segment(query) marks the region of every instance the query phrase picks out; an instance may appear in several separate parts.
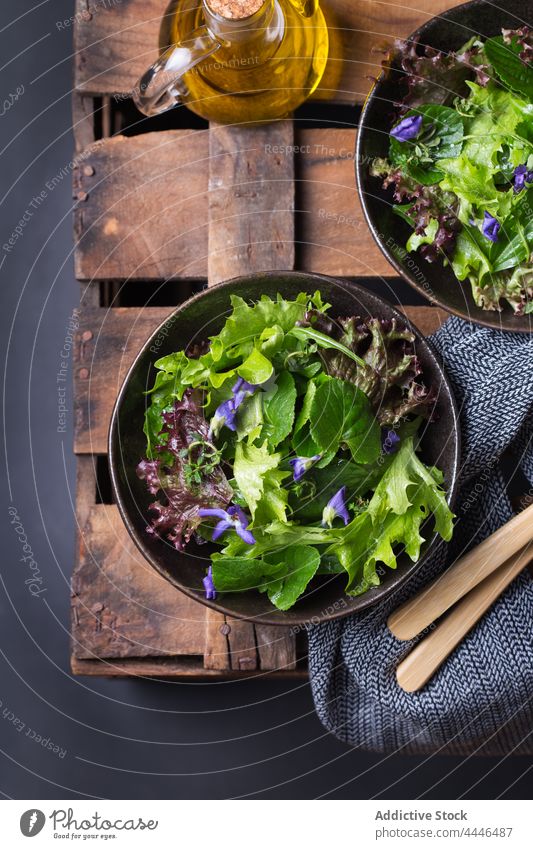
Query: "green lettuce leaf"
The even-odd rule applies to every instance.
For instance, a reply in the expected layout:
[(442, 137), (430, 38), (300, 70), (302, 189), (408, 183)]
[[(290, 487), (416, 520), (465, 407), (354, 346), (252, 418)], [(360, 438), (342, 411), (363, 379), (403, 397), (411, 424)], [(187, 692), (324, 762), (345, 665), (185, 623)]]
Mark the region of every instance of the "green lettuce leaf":
[(374, 461), (381, 452), (381, 436), (379, 426), (374, 416), (369, 399), (362, 391), (355, 386), (333, 377), (329, 377), (318, 386), (311, 405), (310, 424), (311, 436), (321, 452), (336, 452), (341, 444), (347, 445), (355, 461), (365, 463)]
[(293, 545), (274, 555), (267, 556), (265, 560), (272, 565), (285, 570), (284, 576), (273, 580), (267, 586), (267, 592), (270, 600), (279, 610), (287, 610), (292, 607), (305, 590), (307, 586), (318, 570), (320, 563), (320, 555), (317, 549), (311, 546), (301, 545)]
[(265, 329), (277, 326), (284, 332), (288, 332), (305, 314), (309, 296), (301, 292), (294, 301), (288, 301), (278, 295), (276, 302), (264, 295), (257, 303), (251, 306), (243, 299), (235, 295), (231, 296), (232, 312), (218, 335), (211, 337), (211, 354), (215, 363), (223, 362), (229, 358), (245, 354), (253, 348), (253, 340), (261, 334)]
[(280, 454), (270, 454), (266, 442), (259, 447), (239, 441), (236, 446), (233, 472), (239, 490), (246, 502), (253, 517), (265, 488), (265, 473), (278, 468), (281, 458)]
[(214, 584), (218, 592), (241, 592), (257, 589), (269, 579), (273, 579), (285, 573), (285, 563), (280, 563), (269, 564), (266, 560), (247, 557), (229, 556), (215, 552), (212, 556), (212, 567)]
[(336, 555), (348, 575), (347, 594), (358, 595), (381, 583), (377, 564), (382, 563), (391, 568), (396, 568), (397, 556), (394, 547), (400, 547), (414, 562), (418, 559), (423, 538), (420, 531), (422, 525), (432, 514), (436, 530), (445, 541), (451, 539), (453, 528), (453, 517), (441, 487), (442, 475), (438, 470), (426, 467), (416, 455), (412, 438), (403, 439), (400, 449), (378, 483), (366, 511), (360, 514), (344, 529), (337, 532), (338, 539), (325, 552)]
[(264, 393), (261, 391), (256, 391), (243, 401), (238, 411), (236, 419), (237, 435), (239, 440), (247, 438), (249, 442), (254, 442), (256, 438), (260, 436), (263, 426), (264, 418), (263, 401)]
[(266, 420), (263, 434), (267, 439), (270, 445), (275, 448), (290, 434), (294, 424), (296, 399), (297, 393), (294, 378), (288, 371), (282, 371), (276, 378), (276, 386), (273, 394), (266, 393), (265, 402), (265, 416)]
[(215, 553), (212, 558), (213, 581), (218, 592), (242, 592), (257, 589), (267, 592), (271, 602), (280, 610), (287, 610), (294, 605), (318, 570), (320, 563), (320, 555), (317, 549), (304, 545), (294, 545), (262, 558), (230, 556)]
[(408, 111), (404, 117), (408, 117), (422, 115), (422, 123), (417, 138), (402, 142), (391, 135), (390, 140), (389, 158), (395, 167), (400, 167), (417, 182), (423, 185), (431, 185), (437, 183), (444, 177), (439, 167), (439, 160), (457, 157), (461, 151), (463, 140), (463, 120), (456, 110), (439, 104), (429, 103)]
[(510, 44), (505, 42), (502, 35), (488, 39), (485, 43), (484, 47), (486, 55), (498, 76), (505, 85), (526, 97), (529, 101), (533, 103), (533, 69), (518, 58), (522, 48), (515, 37)]

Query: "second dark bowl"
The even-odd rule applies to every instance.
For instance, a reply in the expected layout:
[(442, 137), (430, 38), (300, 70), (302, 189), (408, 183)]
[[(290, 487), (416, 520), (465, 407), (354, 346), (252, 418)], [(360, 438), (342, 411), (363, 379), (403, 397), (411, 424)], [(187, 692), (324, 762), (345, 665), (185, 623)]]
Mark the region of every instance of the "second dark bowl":
[[(292, 272), (269, 272), (239, 278), (204, 291), (181, 305), (149, 338), (130, 369), (121, 388), (112, 416), (109, 438), (109, 458), (113, 489), (121, 516), (133, 540), (146, 560), (177, 589), (225, 614), (267, 624), (293, 626), (309, 622), (316, 623), (345, 616), (374, 604), (399, 587), (422, 566), (437, 538), (432, 533), (424, 544), (419, 562), (413, 564), (405, 554), (400, 556), (397, 570), (388, 570), (381, 585), (356, 598), (346, 597), (343, 591), (345, 578), (322, 579), (315, 581), (293, 608), (285, 613), (275, 609), (266, 596), (257, 592), (225, 594), (214, 601), (205, 601), (201, 580), (209, 563), (209, 545), (197, 546), (189, 545), (185, 551), (179, 553), (171, 544), (146, 533), (149, 516), (148, 505), (153, 500), (136, 474), (136, 466), (145, 453), (143, 426), (147, 389), (153, 385), (156, 371), (152, 364), (159, 358), (219, 332), (230, 310), (230, 294), (239, 295), (250, 303), (264, 294), (274, 298), (278, 292), (288, 299), (294, 299), (301, 290), (311, 293), (318, 289), (331, 304), (333, 317), (356, 315), (389, 319), (394, 317), (408, 325), (405, 317), (385, 301), (358, 285), (339, 282), (325, 276)], [(432, 347), (416, 328), (411, 326), (416, 338), (416, 351), (427, 383), (437, 390), (436, 421), (426, 426), (422, 439), (421, 456), (426, 463), (437, 466), (443, 471), (449, 503), (453, 502), (456, 489), (459, 458), (459, 435), (456, 406), (447, 378)]]
[[(370, 93), (362, 111), (356, 146), (356, 176), (359, 195), (368, 225), (380, 249), (394, 268), (409, 284), (430, 301), (463, 318), (490, 327), (512, 331), (529, 332), (533, 331), (533, 315), (516, 317), (510, 307), (506, 305), (501, 312), (485, 311), (475, 304), (468, 281), (459, 282), (450, 267), (445, 268), (441, 262), (428, 263), (418, 252), (406, 253), (405, 246), (412, 229), (392, 211), (392, 191), (382, 190), (380, 179), (369, 175), (369, 164), (373, 158), (388, 156), (389, 132), (393, 123), (394, 103), (400, 99), (404, 90), (405, 73), (393, 64), (390, 73), (382, 74)], [(533, 0), (507, 0), (504, 10), (484, 0), (473, 0), (433, 18), (409, 36), (409, 40), (416, 40), (446, 53), (458, 49), (474, 34), (489, 37), (501, 34), (501, 28), (516, 28), (533, 19)]]

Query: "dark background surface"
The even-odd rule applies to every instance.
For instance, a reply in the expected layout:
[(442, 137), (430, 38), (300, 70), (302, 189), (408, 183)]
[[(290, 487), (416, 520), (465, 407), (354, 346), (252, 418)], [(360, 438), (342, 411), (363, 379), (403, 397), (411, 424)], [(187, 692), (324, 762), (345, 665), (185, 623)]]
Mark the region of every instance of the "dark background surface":
[[(69, 580), (73, 562), (75, 522), (73, 512), (74, 461), (71, 451), (72, 413), (68, 414), (69, 434), (57, 434), (56, 374), (67, 321), (80, 296), (72, 265), (71, 129), (72, 28), (59, 30), (55, 24), (73, 15), (73, 3), (65, 0), (2, 2), (0, 28), (1, 100), (24, 85), (24, 93), (0, 118), (2, 220), (0, 247), (2, 351), (6, 366), (5, 450), (9, 473), (0, 520), (2, 559), (0, 638), (0, 791), (4, 797), (34, 799), (101, 797), (106, 798), (224, 798), (244, 795), (267, 798), (367, 798), (378, 796), (385, 798), (527, 798), (530, 794), (531, 759), (380, 756), (349, 748), (326, 733), (315, 716), (308, 684), (268, 681), (204, 684), (76, 679), (70, 675), (68, 634)], [(21, 548), (10, 521), (9, 506), (16, 507), (47, 589), (39, 600), (29, 594)], [(10, 253), (1, 248), (28, 209), (26, 227)], [(30, 738), (28, 728), (62, 749), (57, 755)], [(406, 288), (395, 294), (413, 304), (415, 296)], [(44, 189), (47, 195), (38, 209), (30, 203)], [(51, 191), (45, 184), (63, 173)]]

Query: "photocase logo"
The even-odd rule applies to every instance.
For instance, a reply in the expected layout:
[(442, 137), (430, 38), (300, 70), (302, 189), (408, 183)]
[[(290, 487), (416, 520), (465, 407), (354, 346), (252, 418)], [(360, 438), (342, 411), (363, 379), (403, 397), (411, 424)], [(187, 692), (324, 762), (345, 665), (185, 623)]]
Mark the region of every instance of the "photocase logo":
[(37, 809), (31, 809), (22, 814), (20, 821), (20, 828), (23, 835), (27, 837), (33, 837), (40, 833), (44, 826), (46, 821), (45, 813)]

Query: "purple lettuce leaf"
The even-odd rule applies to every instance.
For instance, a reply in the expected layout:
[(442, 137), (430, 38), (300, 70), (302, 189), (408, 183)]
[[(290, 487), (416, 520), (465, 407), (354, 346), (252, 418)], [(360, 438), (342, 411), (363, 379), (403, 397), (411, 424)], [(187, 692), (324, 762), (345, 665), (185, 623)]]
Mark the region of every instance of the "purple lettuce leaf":
[(428, 262), (433, 262), (443, 253), (449, 257), (453, 255), (457, 236), (462, 226), (456, 214), (458, 206), (457, 197), (450, 192), (444, 192), (434, 185), (424, 186), (418, 183), (383, 159), (376, 159), (371, 168), (371, 175), (384, 178), (382, 185), (385, 190), (393, 186), (393, 198), (398, 203), (413, 202), (404, 208), (403, 216), (410, 220), (417, 235), (425, 235), (427, 226), (433, 218), (439, 223), (433, 243), (421, 246), (420, 252)]
[(204, 417), (198, 397), (192, 390), (187, 389), (182, 400), (176, 402), (171, 410), (163, 413), (164, 426), (160, 434), (161, 440), (157, 448), (161, 456), (154, 460), (143, 459), (137, 466), (137, 476), (144, 480), (150, 493), (160, 497), (148, 507), (155, 515), (147, 529), (149, 533), (165, 537), (181, 551), (202, 521), (199, 512), (200, 508), (225, 508), (233, 496), (233, 492), (220, 465), (207, 466), (199, 481), (190, 477), (190, 462), (198, 459), (200, 453), (209, 443), (209, 425)]
[(366, 319), (353, 317), (339, 319), (340, 333), (338, 339), (362, 358), (365, 364), (364, 369), (343, 354), (335, 351), (323, 351), (323, 357), (327, 373), (358, 386), (370, 400), (379, 423), (383, 426), (393, 426), (406, 416), (413, 414), (429, 417), (436, 397), (433, 391), (424, 386), (420, 379), (421, 368), (415, 353), (413, 333), (395, 319), (386, 320), (374, 318)]
[(488, 80), (487, 67), (483, 62), (483, 55), (479, 46), (472, 46), (463, 53), (444, 53), (428, 46), (421, 45), (416, 41), (397, 40), (395, 44), (394, 62), (405, 72), (406, 94), (398, 104), (402, 113), (407, 110), (428, 103), (450, 105), (456, 96), (465, 97), (468, 93), (466, 81), (475, 79), (481, 85), (485, 85)]
[(503, 40), (507, 44), (512, 44), (514, 38), (516, 42), (521, 47), (521, 51), (518, 56), (524, 64), (529, 65), (533, 62), (533, 29), (526, 25), (515, 30), (506, 29), (502, 29)]

